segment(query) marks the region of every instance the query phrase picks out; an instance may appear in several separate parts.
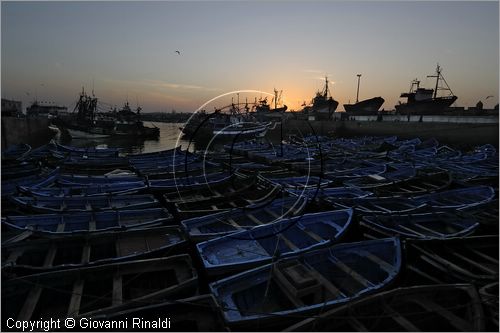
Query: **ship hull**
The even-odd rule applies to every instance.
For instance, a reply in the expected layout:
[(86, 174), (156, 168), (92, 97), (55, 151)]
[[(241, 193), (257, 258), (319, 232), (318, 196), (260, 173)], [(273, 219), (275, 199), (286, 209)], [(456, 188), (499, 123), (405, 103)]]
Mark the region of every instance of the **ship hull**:
[(365, 113), (377, 113), (380, 108), (384, 102), (385, 100), (381, 97), (375, 97), (370, 99), (364, 100), (354, 104), (344, 104), (344, 108), (346, 112)]
[(421, 115), (438, 114), (442, 113), (456, 101), (457, 97), (455, 95), (450, 97), (441, 97), (429, 100), (417, 101), (411, 103), (407, 103), (401, 104), (395, 106), (396, 111), (398, 114), (409, 115)]

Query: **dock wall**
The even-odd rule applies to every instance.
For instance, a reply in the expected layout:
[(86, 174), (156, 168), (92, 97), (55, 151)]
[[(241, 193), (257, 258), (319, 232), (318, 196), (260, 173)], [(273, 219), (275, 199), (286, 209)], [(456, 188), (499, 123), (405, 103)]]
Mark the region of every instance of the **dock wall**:
[(48, 129), (49, 123), (49, 119), (45, 118), (27, 118), (5, 117), (1, 117), (1, 146), (3, 150), (10, 145), (21, 143), (26, 143), (30, 145), (34, 148), (40, 146), (49, 142), (53, 135), (53, 133)]
[[(498, 117), (454, 117), (426, 116), (419, 122), (420, 116), (412, 116), (410, 120), (403, 121), (403, 116), (395, 116), (391, 121), (384, 116), (383, 121), (377, 121), (376, 115), (372, 119), (367, 116), (359, 116), (354, 120), (307, 121), (303, 120), (286, 120), (283, 124), (283, 135), (293, 134), (299, 136), (313, 134), (337, 137), (372, 136), (389, 136), (396, 135), (401, 138), (413, 138), (418, 137), (423, 140), (431, 138), (437, 139), (440, 143), (463, 147), (469, 147), (489, 143), (497, 147), (499, 143), (499, 132)], [(280, 139), (280, 125), (268, 133), (272, 139)]]

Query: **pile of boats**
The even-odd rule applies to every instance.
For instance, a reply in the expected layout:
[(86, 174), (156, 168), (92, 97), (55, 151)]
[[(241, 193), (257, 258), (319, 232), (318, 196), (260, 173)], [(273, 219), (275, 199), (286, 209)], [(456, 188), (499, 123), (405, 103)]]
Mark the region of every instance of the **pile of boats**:
[(224, 146), (224, 151), (196, 154), (178, 148), (151, 153), (128, 155), (115, 148), (79, 148), (52, 143), (35, 149), (21, 144), (2, 152), (2, 317), (23, 320), (86, 318), (105, 323), (141, 318), (152, 321), (169, 318), (172, 331), (431, 331), (498, 331), (498, 233), (498, 151), (489, 144), (464, 151), (440, 144), (436, 140), (402, 139), (395, 137), (364, 137), (349, 139), (310, 136), (275, 145), (266, 141), (247, 140)]

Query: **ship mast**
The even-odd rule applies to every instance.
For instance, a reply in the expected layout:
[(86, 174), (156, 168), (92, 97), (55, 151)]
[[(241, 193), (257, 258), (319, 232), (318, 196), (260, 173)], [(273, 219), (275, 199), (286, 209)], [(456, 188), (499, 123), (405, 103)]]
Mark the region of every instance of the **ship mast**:
[(329, 88), (328, 87), (328, 79), (326, 75), (325, 78), (325, 87), (324, 98), (327, 99), (328, 95)]
[(359, 99), (358, 100), (359, 96), (359, 92), (360, 80), (361, 74), (357, 74), (358, 80), (357, 92), (356, 103), (358, 103)]
[[(436, 83), (434, 93), (433, 99), (434, 97), (434, 100), (437, 96), (437, 91), (440, 90), (448, 90), (452, 96), (453, 95), (453, 91), (452, 93), (451, 89), (444, 78), (441, 73), (441, 68), (438, 63), (436, 69), (436, 75), (430, 75), (426, 77), (432, 78), (435, 77), (436, 79)], [(439, 87), (439, 81), (441, 78), (444, 82), (446, 86), (445, 88), (443, 87)]]

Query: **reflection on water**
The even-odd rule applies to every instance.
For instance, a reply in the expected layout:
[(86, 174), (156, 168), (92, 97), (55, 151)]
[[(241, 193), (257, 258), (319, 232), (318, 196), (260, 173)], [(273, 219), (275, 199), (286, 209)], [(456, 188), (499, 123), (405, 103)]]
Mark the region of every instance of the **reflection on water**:
[[(94, 147), (102, 145), (109, 147), (123, 148), (123, 152), (130, 153), (143, 153), (159, 151), (174, 148), (179, 145), (183, 150), (189, 147), (189, 151), (201, 150), (205, 149), (206, 142), (196, 142), (194, 139), (191, 143), (188, 139), (183, 139), (180, 128), (184, 124), (180, 123), (162, 123), (156, 122), (152, 123), (144, 122), (145, 126), (155, 126), (160, 128), (160, 135), (159, 139), (142, 139), (128, 136), (93, 139), (71, 139), (65, 140), (62, 138), (57, 139), (59, 143), (80, 147)], [(220, 147), (216, 146), (211, 148), (216, 149)]]

